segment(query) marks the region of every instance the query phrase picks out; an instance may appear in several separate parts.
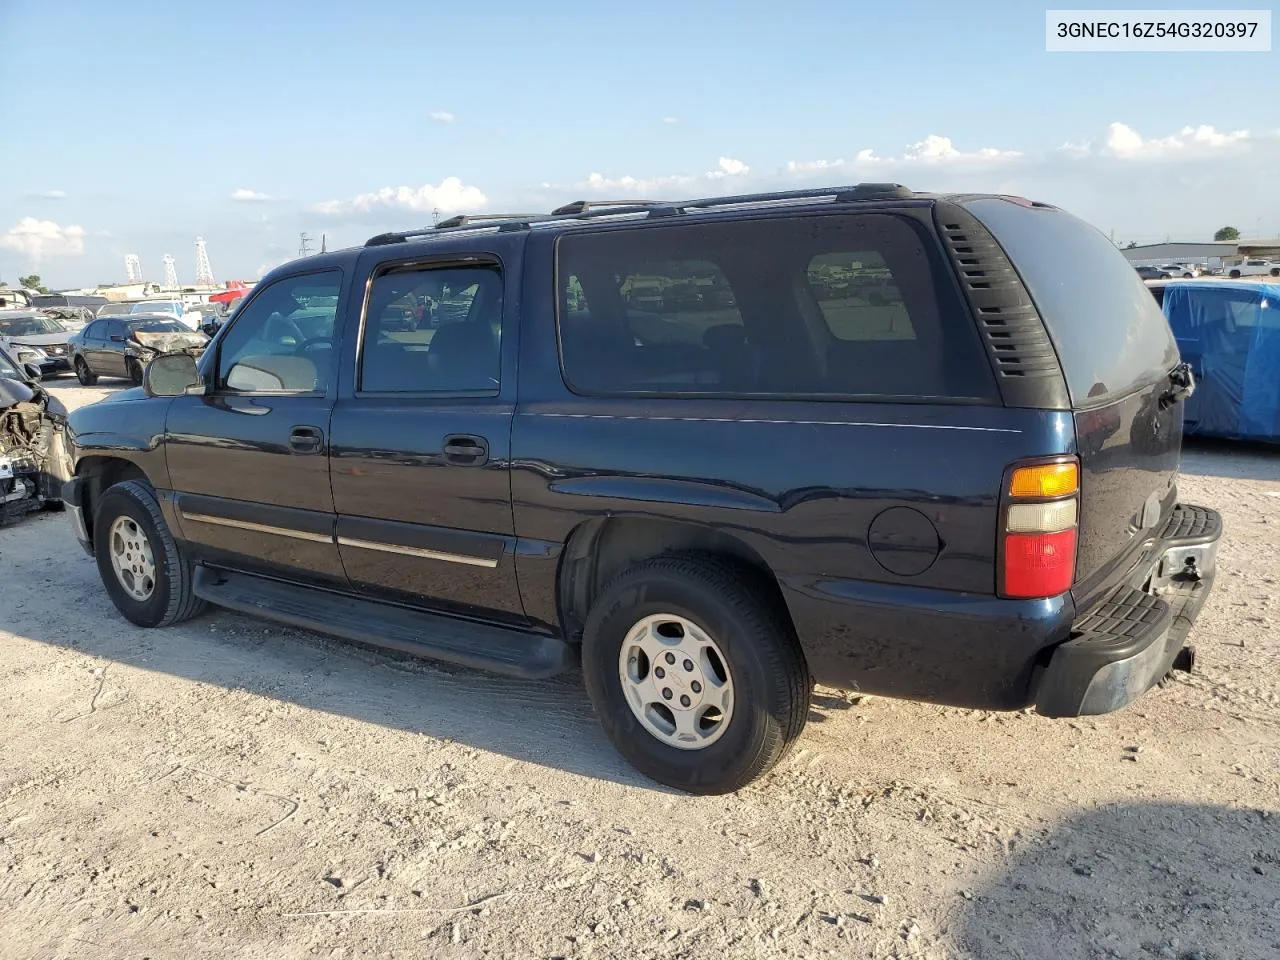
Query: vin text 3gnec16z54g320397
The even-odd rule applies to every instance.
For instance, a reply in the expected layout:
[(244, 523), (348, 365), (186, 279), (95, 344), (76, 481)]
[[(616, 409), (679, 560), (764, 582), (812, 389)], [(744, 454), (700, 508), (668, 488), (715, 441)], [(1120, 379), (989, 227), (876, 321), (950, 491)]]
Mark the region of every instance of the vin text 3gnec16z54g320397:
[(1061, 210), (1012, 197), (923, 195), (892, 184), (855, 187), (669, 203), (568, 205), (547, 216), (455, 218), (428, 230), (373, 237), (364, 247), (300, 259), (268, 274), (200, 357), (163, 355), (147, 368), (144, 386), (71, 414), (68, 435), (76, 470), (63, 498), (117, 608), (140, 626), (173, 624), (212, 603), (331, 634), (512, 675), (548, 676), (581, 661), (587, 692), (616, 748), (651, 778), (694, 792), (733, 791), (769, 770), (803, 730), (814, 682), (890, 696), (1066, 717), (1118, 710), (1181, 665), (1186, 634), (1211, 589), (1220, 517), (1177, 500), (1183, 399), (1194, 387), (1159, 309), (1122, 255), (1100, 233)]

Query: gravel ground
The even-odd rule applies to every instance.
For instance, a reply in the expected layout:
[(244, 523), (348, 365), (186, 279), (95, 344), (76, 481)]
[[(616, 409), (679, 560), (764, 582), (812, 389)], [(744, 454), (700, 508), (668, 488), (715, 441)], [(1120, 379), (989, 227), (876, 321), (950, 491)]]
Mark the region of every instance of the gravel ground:
[[(6, 958), (587, 957), (1216, 958), (1280, 958), (1280, 515), (1280, 453), (1224, 446), (1191, 448), (1184, 459), (1184, 497), (1221, 509), (1227, 522), (1216, 593), (1194, 633), (1198, 667), (1115, 716), (1067, 722), (898, 702), (819, 689), (807, 734), (775, 775), (734, 797), (687, 798), (639, 778), (615, 755), (597, 728), (577, 677), (539, 683), (506, 680), (386, 655), (223, 612), (163, 632), (135, 629), (115, 613), (62, 515), (39, 515), (0, 531), (0, 731), (0, 955)], [(72, 407), (106, 395), (62, 381), (53, 389)]]

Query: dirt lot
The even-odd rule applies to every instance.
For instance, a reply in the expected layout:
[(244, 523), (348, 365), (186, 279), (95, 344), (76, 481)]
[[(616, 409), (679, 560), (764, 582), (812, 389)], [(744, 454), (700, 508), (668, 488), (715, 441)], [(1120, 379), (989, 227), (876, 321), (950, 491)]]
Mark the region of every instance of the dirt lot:
[[(635, 776), (601, 737), (576, 677), (541, 684), (512, 681), (384, 655), (220, 612), (168, 631), (136, 630), (115, 613), (62, 515), (41, 515), (0, 531), (0, 731), (0, 958), (596, 957), (1242, 958), (1280, 958), (1280, 452), (1196, 447), (1185, 456), (1184, 497), (1220, 508), (1227, 522), (1216, 594), (1194, 634), (1199, 668), (1118, 715), (1075, 722), (939, 708), (819, 690), (811, 723), (796, 753), (776, 774), (738, 796), (690, 799)], [(54, 391), (74, 406), (106, 394), (61, 381)]]

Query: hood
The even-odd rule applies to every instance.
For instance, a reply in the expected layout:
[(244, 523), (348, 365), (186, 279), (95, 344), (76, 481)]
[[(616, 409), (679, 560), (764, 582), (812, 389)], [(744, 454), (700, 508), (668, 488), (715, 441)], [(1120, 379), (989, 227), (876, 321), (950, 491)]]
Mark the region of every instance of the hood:
[(52, 333), (25, 335), (16, 335), (4, 338), (10, 343), (39, 346), (62, 344), (66, 343), (71, 335), (70, 330)]
[(142, 387), (134, 387), (127, 389), (118, 391), (110, 394), (102, 400), (96, 402), (93, 406), (101, 406), (114, 403), (136, 401), (149, 399), (145, 391)]
[(134, 331), (133, 336), (141, 345), (160, 352), (169, 352), (193, 348), (203, 348), (208, 342), (209, 338), (202, 333), (196, 332), (183, 333), (169, 332), (162, 333), (154, 332)]

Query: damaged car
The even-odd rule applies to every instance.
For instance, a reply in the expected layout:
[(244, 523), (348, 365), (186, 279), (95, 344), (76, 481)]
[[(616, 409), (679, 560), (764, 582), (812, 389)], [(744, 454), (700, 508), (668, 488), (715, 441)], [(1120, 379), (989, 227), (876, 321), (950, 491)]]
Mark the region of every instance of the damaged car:
[(210, 339), (205, 333), (193, 330), (171, 316), (159, 314), (132, 314), (125, 316), (111, 316), (97, 319), (69, 340), (72, 367), (82, 385), (89, 386), (95, 384), (100, 376), (125, 378), (136, 385), (141, 383), (146, 365), (157, 356), (167, 353), (187, 353), (197, 358), (202, 354)]
[(0, 311), (0, 344), (7, 346), (12, 350), (36, 348), (50, 360), (50, 376), (71, 371), (68, 342), (72, 334), (64, 324), (38, 311)]
[(15, 364), (6, 352), (0, 349), (0, 526), (28, 513), (44, 509), (60, 509), (62, 483), (71, 477), (64, 439), (67, 412), (63, 404), (42, 388), (25, 365)]

